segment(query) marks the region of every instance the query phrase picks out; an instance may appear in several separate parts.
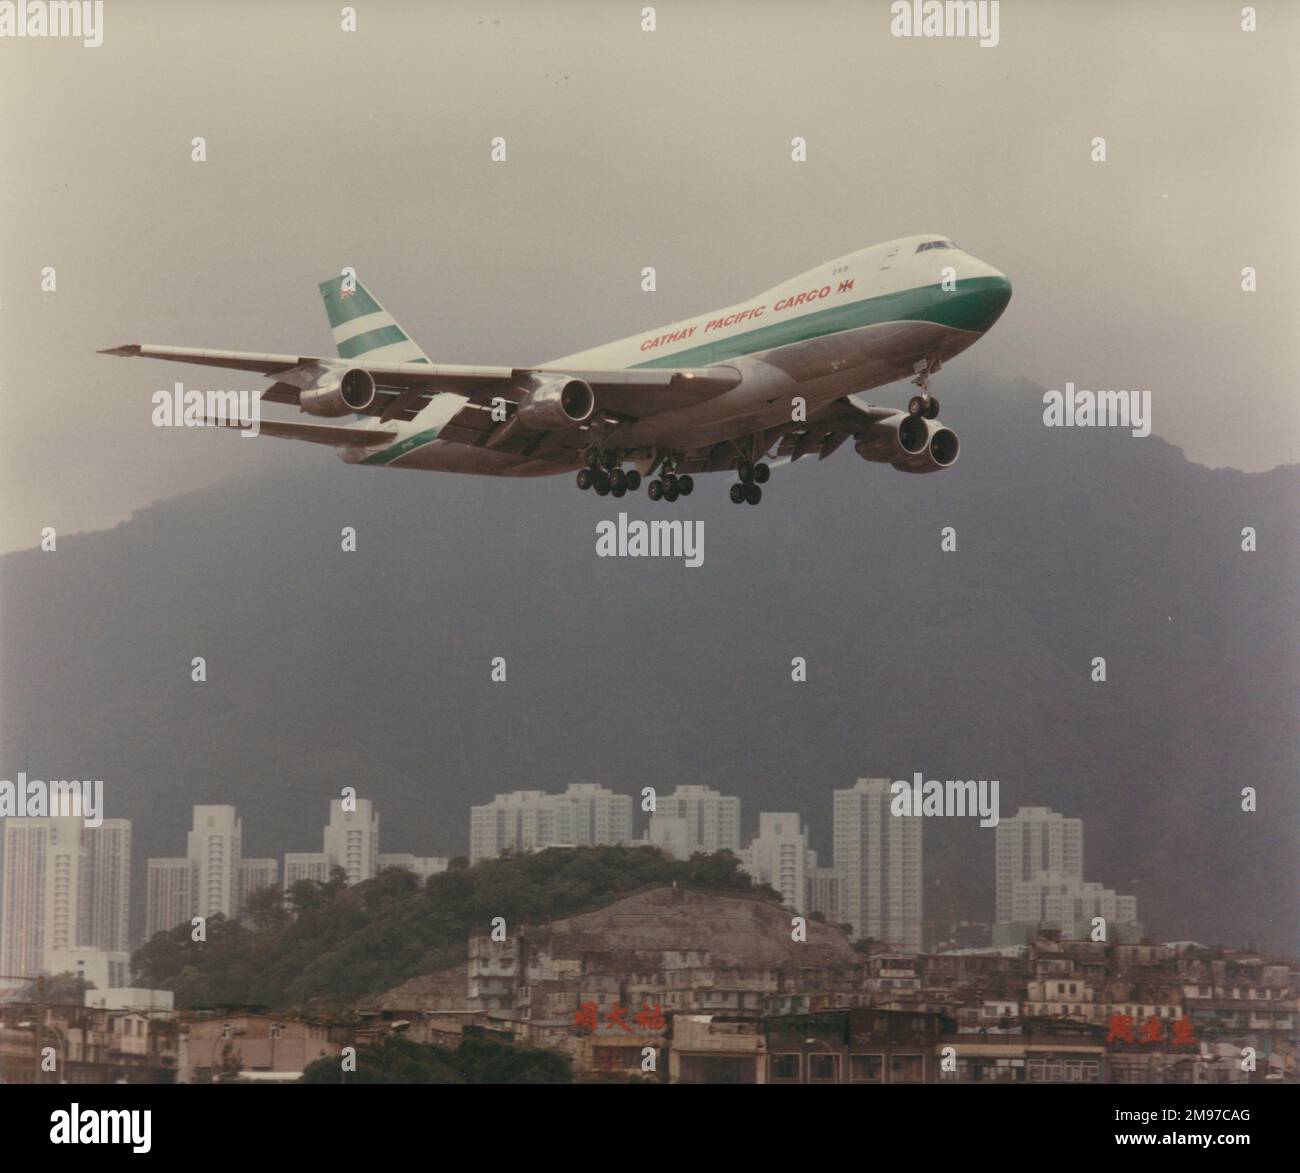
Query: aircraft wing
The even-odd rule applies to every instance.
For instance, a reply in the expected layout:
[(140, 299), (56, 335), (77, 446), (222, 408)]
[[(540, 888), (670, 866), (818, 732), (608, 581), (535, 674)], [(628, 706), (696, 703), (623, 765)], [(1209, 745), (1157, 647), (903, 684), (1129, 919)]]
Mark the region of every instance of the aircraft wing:
[(689, 451), (676, 467), (679, 473), (697, 473), (735, 469), (741, 458), (741, 451), (750, 440), (756, 440), (759, 450), (783, 462), (792, 462), (806, 455), (816, 454), (819, 460), (827, 458), (847, 440), (860, 438), (879, 420), (897, 414), (897, 410), (860, 403), (852, 397), (844, 397), (813, 413), (806, 422), (791, 422), (755, 435), (746, 434), (714, 445)]
[(262, 395), (267, 401), (297, 405), (300, 390), (331, 370), (364, 369), (376, 379), (376, 401), (366, 413), (385, 421), (413, 419), (435, 395), (450, 393), (465, 397), (469, 401), (444, 429), (444, 438), (464, 443), (486, 443), (490, 432), (504, 432), (511, 421), (491, 419), (493, 399), (504, 399), (508, 415), (528, 389), (528, 380), (533, 376), (564, 375), (586, 381), (595, 393), (598, 413), (625, 423), (717, 396), (740, 383), (740, 371), (729, 365), (678, 369), (590, 370), (549, 367), (524, 368), (463, 366), (417, 362), (372, 362), (316, 356), (284, 355), (129, 344), (100, 351), (115, 356), (142, 357), (259, 373), (277, 379)]
[[(392, 443), (399, 436), (396, 431), (381, 429), (365, 429), (355, 426), (324, 425), (274, 420), (259, 420), (257, 435), (295, 439), (337, 447), (355, 447), (362, 448)], [(243, 432), (252, 431), (251, 426), (238, 422), (206, 417), (204, 422), (210, 426), (227, 427)]]

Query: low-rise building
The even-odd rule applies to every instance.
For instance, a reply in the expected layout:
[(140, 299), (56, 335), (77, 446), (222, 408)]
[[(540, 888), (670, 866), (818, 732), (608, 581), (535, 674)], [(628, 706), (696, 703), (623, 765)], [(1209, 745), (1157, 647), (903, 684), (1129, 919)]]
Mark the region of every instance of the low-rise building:
[(352, 1036), (352, 1029), (314, 1020), (254, 1013), (189, 1018), (183, 1029), (178, 1082), (195, 1083), (234, 1081), (251, 1076), (265, 1080), (297, 1081), (308, 1064), (322, 1058), (338, 1058), (344, 1045)]
[(936, 1046), (942, 1032), (952, 1028), (952, 1022), (937, 1014), (862, 1008), (768, 1018), (765, 1023), (768, 1057), (768, 1082), (811, 1084), (863, 1083), (868, 1084), (923, 1083), (938, 1082), (939, 1062)]
[(674, 1016), (671, 1025), (671, 1049), (669, 1055), (669, 1077), (671, 1083), (758, 1084), (767, 1082), (767, 1040), (763, 1022), (760, 1018), (749, 1016), (684, 1014)]

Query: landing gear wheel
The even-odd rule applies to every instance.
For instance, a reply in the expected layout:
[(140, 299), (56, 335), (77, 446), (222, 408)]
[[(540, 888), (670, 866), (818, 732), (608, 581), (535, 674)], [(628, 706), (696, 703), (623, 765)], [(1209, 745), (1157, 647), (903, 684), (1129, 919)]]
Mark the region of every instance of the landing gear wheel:
[(685, 474), (675, 479), (675, 484), (679, 491), (681, 496), (688, 496), (692, 493), (694, 485), (692, 476)]
[(735, 483), (730, 487), (729, 494), (732, 503), (739, 504), (746, 500), (746, 485), (739, 483)]
[(597, 494), (601, 496), (607, 496), (611, 489), (611, 484), (609, 475), (603, 471), (599, 471), (594, 474), (593, 486)]
[(642, 474), (637, 470), (633, 469), (625, 472), (625, 479), (626, 487), (629, 492), (634, 492), (638, 490), (642, 481)]
[(940, 406), (938, 399), (930, 395), (928, 408), (925, 412), (925, 418), (933, 420), (938, 417)]
[(620, 486), (618, 487), (612, 487), (610, 491), (611, 495), (616, 498), (620, 498), (624, 496), (627, 490), (625, 486)]
[(763, 484), (767, 482), (770, 476), (771, 469), (767, 464), (760, 462), (754, 465), (753, 472), (753, 481), (757, 484)]
[(621, 495), (621, 491), (626, 491), (626, 475), (621, 468), (614, 468), (609, 474), (611, 490), (617, 495)]
[(681, 491), (679, 486), (674, 478), (674, 481), (666, 486), (664, 490), (664, 498), (671, 503), (677, 500)]
[(647, 490), (648, 496), (652, 501), (659, 501), (664, 495), (664, 486), (661, 480), (654, 479), (649, 482)]
[(928, 393), (911, 397), (908, 406), (908, 414), (915, 416), (923, 416), (927, 418), (933, 418), (937, 413), (937, 402)]
[(749, 460), (741, 460), (737, 467), (737, 473), (741, 482), (747, 484), (753, 480), (754, 476), (754, 466)]
[(745, 500), (752, 505), (756, 505), (761, 501), (762, 495), (762, 491), (758, 484), (752, 483), (744, 487), (745, 491)]
[(583, 468), (577, 473), (576, 482), (578, 488), (585, 491), (591, 488), (594, 480), (592, 471), (588, 468)]

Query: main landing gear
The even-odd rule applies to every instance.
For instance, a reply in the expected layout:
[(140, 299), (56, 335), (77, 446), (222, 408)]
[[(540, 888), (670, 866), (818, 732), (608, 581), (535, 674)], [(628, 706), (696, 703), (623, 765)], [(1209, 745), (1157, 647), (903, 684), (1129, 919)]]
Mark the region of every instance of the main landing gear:
[(762, 490), (760, 486), (768, 481), (771, 471), (769, 466), (762, 461), (754, 462), (743, 459), (737, 465), (739, 482), (732, 485), (729, 492), (730, 500), (736, 504), (747, 502), (752, 505), (756, 505), (762, 500)]
[[(581, 490), (593, 490), (600, 496), (622, 497), (629, 491), (634, 492), (640, 487), (643, 477), (637, 469), (624, 470), (620, 467), (623, 456), (618, 450), (609, 448), (591, 448), (586, 455), (586, 466), (576, 473), (576, 485)], [(692, 475), (675, 472), (680, 456), (670, 455), (664, 459), (660, 473), (646, 485), (649, 500), (675, 502), (680, 498), (690, 496), (695, 487)], [(763, 462), (743, 459), (737, 465), (738, 482), (730, 487), (730, 498), (733, 503), (759, 504), (763, 495), (761, 486), (767, 482), (771, 474), (770, 466)]]
[(661, 478), (657, 478), (650, 481), (647, 488), (648, 497), (653, 501), (665, 500), (672, 502), (683, 496), (689, 496), (693, 491), (694, 485), (693, 478), (688, 474), (678, 475), (670, 471), (662, 474)]
[(647, 489), (648, 496), (653, 501), (665, 500), (673, 503), (680, 497), (688, 496), (693, 492), (694, 484), (693, 477), (688, 474), (676, 474), (678, 456), (672, 452), (664, 457), (659, 476), (649, 482)]
[(642, 474), (636, 469), (625, 470), (620, 467), (621, 455), (616, 449), (608, 448), (604, 449), (592, 448), (586, 454), (586, 467), (578, 471), (576, 478), (577, 487), (581, 490), (593, 489), (599, 496), (623, 497), (626, 493), (638, 490), (642, 481)]

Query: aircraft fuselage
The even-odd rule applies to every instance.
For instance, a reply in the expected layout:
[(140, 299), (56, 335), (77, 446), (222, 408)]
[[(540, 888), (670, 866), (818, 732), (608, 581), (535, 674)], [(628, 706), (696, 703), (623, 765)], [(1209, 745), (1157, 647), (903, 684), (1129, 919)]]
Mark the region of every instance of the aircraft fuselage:
[[(696, 448), (790, 422), (793, 398), (802, 397), (808, 411), (838, 398), (908, 378), (922, 368), (933, 369), (966, 349), (996, 322), (1010, 299), (1011, 284), (1002, 273), (935, 234), (921, 234), (860, 250), (806, 271), (744, 301), (542, 364), (548, 370), (677, 368), (729, 364), (742, 374), (736, 387), (694, 403), (618, 425), (605, 441), (622, 449)], [(436, 397), (416, 418), (399, 426), (399, 439), (378, 450), (345, 450), (340, 454), (350, 462), (408, 468), (517, 476), (548, 475), (580, 466), (439, 440), (439, 432), (465, 401), (451, 394)]]

